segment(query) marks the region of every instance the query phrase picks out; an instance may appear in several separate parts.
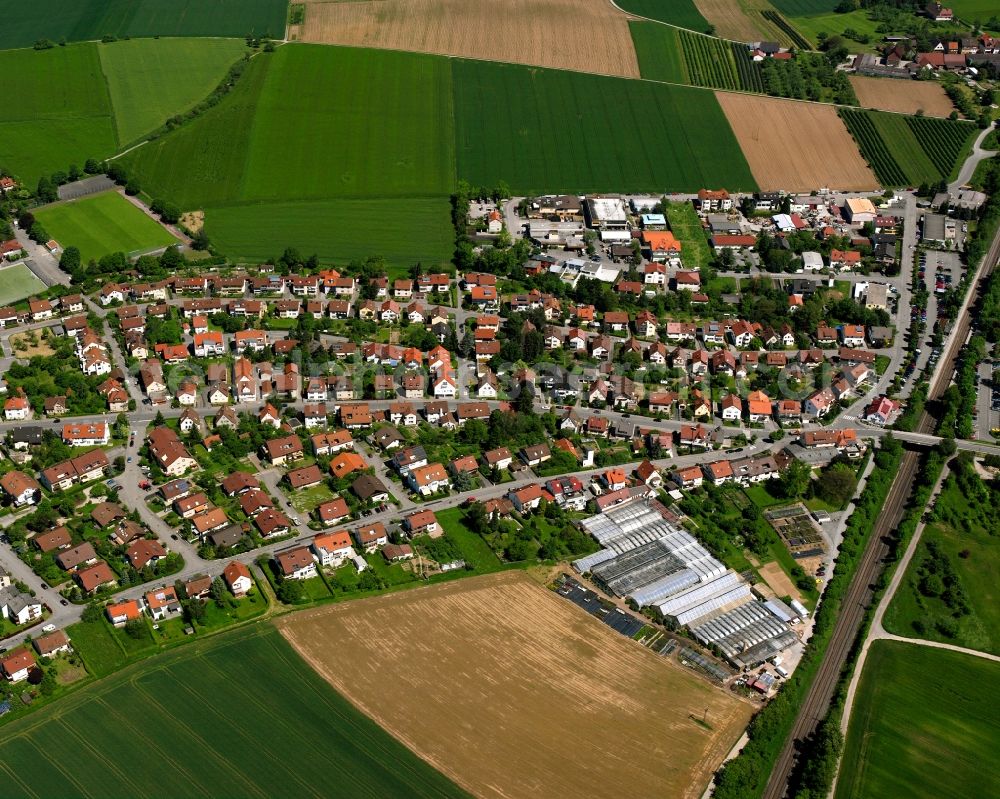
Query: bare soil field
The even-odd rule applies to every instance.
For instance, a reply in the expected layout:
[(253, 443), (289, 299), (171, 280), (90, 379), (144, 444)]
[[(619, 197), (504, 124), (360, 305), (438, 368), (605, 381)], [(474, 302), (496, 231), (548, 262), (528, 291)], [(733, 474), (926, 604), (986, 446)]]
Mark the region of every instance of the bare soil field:
[(467, 0), (361, 0), (357, 2), (328, 2), (321, 0), (307, 3), (301, 41), (432, 53), (558, 68), (627, 77), (640, 76), (626, 15), (604, 0), (513, 0), (500, 4), (478, 3)]
[(928, 116), (947, 117), (955, 108), (941, 85), (930, 81), (909, 81), (868, 77), (852, 75), (849, 78), (862, 107), (911, 114), (921, 110)]
[(775, 593), (778, 597), (789, 596), (801, 602), (802, 597), (798, 589), (776, 561), (771, 561), (758, 569), (760, 576)]
[(749, 164), (753, 175), (762, 190), (807, 191), (823, 187), (845, 190), (872, 190), (880, 187), (833, 106), (733, 93), (715, 92)]
[(278, 629), (311, 666), (348, 699), (424, 759), (476, 796), (508, 799), (544, 796), (631, 797), (697, 797), (747, 724), (752, 707), (622, 636), (520, 573), (507, 572), (316, 609), (277, 619)]

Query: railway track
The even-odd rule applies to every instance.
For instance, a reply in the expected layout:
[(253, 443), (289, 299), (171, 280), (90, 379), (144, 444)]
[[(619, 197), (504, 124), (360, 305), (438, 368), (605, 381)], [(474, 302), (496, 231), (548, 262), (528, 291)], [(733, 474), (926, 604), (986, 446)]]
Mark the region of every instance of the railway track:
[[(859, 633), (865, 614), (873, 599), (875, 585), (884, 567), (884, 562), (890, 551), (885, 538), (901, 521), (911, 494), (919, 463), (917, 452), (906, 451), (882, 509), (876, 521), (854, 576), (844, 598), (826, 654), (809, 689), (790, 733), (774, 765), (763, 795), (765, 799), (782, 799), (786, 796), (795, 764), (797, 747), (812, 735), (827, 713), (848, 655)], [(978, 298), (981, 283), (990, 274), (1000, 258), (1000, 229), (998, 229), (984, 260), (980, 275), (974, 282), (960, 312), (948, 349), (930, 386), (928, 401), (938, 401), (950, 384), (955, 371), (957, 360), (971, 329), (972, 317), (970, 310)], [(933, 434), (936, 419), (925, 409), (916, 426), (916, 432)]]

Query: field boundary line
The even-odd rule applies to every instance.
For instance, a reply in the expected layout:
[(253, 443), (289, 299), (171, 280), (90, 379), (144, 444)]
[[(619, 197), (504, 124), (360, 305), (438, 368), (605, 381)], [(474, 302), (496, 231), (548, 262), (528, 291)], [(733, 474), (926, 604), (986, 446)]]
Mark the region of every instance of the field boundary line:
[[(190, 781), (192, 785), (198, 785), (197, 781), (183, 763), (166, 753), (155, 739), (149, 737), (129, 719), (121, 713), (103, 698), (94, 700), (100, 705), (112, 716), (116, 718), (123, 727), (131, 729), (138, 739), (143, 739), (144, 745), (156, 751), (160, 758), (168, 763), (177, 771)], [(210, 797), (210, 793), (205, 795)]]
[[(74, 776), (64, 769), (61, 764), (52, 759), (48, 754), (42, 751), (41, 747), (25, 735), (21, 735), (28, 743), (42, 758), (45, 761), (66, 778), (66, 781), (76, 786), (80, 792), (80, 796), (94, 796), (89, 792), (79, 783)], [(56, 720), (56, 724), (65, 727), (62, 721), (62, 716)]]
[(41, 799), (41, 796), (18, 776), (16, 772), (9, 768), (4, 763), (0, 762), (0, 769), (7, 774), (10, 778), (24, 789), (26, 795), (33, 797), (37, 799)]
[[(267, 716), (269, 710), (251, 693), (247, 691), (240, 685), (235, 685), (236, 690), (247, 698), (248, 703), (255, 705)], [(306, 793), (319, 799), (323, 799), (323, 794), (319, 793), (307, 784), (302, 782), (297, 775), (289, 771), (293, 781), (301, 785)], [(201, 660), (203, 665), (217, 674), (224, 680), (230, 677), (213, 663), (202, 656)], [(272, 722), (287, 730), (294, 731), (294, 726), (289, 724), (280, 717), (276, 719), (272, 717)], [(218, 713), (215, 709), (211, 708), (213, 713)]]
[[(62, 717), (56, 722), (65, 730), (70, 737), (76, 739), (82, 746), (86, 750), (100, 763), (104, 764), (108, 770), (117, 775), (122, 782), (130, 787), (134, 792), (135, 797), (141, 795), (139, 788), (125, 772), (119, 768), (117, 763), (105, 757), (104, 755), (76, 730), (69, 725)], [(86, 794), (88, 791), (80, 791)]]
[[(140, 685), (136, 680), (131, 681), (133, 688), (145, 696), (148, 702), (167, 717), (171, 718), (195, 740), (211, 751), (210, 743), (187, 723), (166, 709), (147, 689)], [(238, 781), (251, 785), (258, 795), (262, 795), (256, 785), (246, 781), (245, 775), (234, 767), (225, 759), (215, 756), (213, 751), (213, 756), (220, 762), (230, 774), (236, 775)], [(174, 676), (168, 673), (168, 677), (189, 693), (197, 700), (204, 700), (199, 695)], [(221, 716), (210, 703), (205, 705), (215, 716)], [(239, 734), (245, 740), (253, 742), (244, 731), (240, 729)], [(200, 661), (205, 662), (203, 656), (198, 656)]]
[[(187, 684), (168, 672), (167, 677), (181, 689), (189, 694), (195, 701), (200, 703), (202, 698)], [(211, 753), (214, 760), (223, 763), (230, 772), (244, 779), (245, 775), (231, 766), (228, 761), (218, 755), (212, 749)], [(260, 788), (254, 783), (250, 782), (251, 789), (259, 796), (265, 799), (267, 795), (261, 792)], [(240, 730), (239, 735), (249, 743), (255, 742), (244, 731)], [(210, 705), (206, 705), (216, 717), (225, 719)], [(204, 744), (208, 745), (204, 738), (191, 731), (194, 736)], [(186, 729), (192, 729), (184, 722), (178, 722)], [(157, 703), (158, 708), (166, 714), (166, 709)]]

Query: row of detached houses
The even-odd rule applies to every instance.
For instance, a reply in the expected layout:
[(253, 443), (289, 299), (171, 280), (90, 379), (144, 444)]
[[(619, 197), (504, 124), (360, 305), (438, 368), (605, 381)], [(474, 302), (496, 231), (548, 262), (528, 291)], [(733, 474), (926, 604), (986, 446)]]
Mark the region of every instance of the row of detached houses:
[[(174, 585), (154, 589), (145, 593), (141, 598), (124, 600), (112, 603), (105, 607), (105, 616), (115, 627), (124, 627), (128, 622), (139, 619), (144, 613), (157, 622), (180, 616), (182, 609), (181, 600)], [(230, 592), (238, 599), (246, 596), (253, 587), (254, 582), (249, 569), (243, 562), (233, 560), (223, 569), (220, 575)], [(184, 583), (186, 598), (204, 600), (208, 595), (214, 578), (204, 574), (193, 577)]]
[[(333, 269), (325, 269), (314, 275), (281, 275), (264, 271), (268, 268), (265, 264), (258, 274), (206, 274), (195, 276), (175, 276), (158, 282), (110, 283), (102, 287), (99, 297), (102, 304), (106, 306), (128, 302), (163, 302), (175, 296), (256, 297), (267, 299), (288, 295), (304, 299), (322, 297), (352, 298), (360, 287), (360, 280)], [(371, 285), (374, 298), (404, 300), (420, 297), (431, 297), (449, 294), (454, 279), (443, 273), (421, 274), (416, 279), (398, 279), (391, 282), (384, 276), (370, 278), (364, 282)]]

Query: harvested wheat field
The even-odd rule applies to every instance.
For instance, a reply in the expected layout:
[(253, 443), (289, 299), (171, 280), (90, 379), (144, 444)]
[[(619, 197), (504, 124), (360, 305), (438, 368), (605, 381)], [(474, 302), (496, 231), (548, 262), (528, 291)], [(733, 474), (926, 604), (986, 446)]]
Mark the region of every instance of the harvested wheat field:
[(302, 41), (402, 50), (558, 68), (626, 77), (640, 77), (638, 65), (626, 15), (604, 0), (510, 0), (502, 4), (454, 0), (361, 0), (357, 2), (307, 2)]
[(696, 8), (706, 20), (715, 27), (716, 35), (722, 38), (745, 42), (750, 42), (762, 39), (766, 34), (761, 28), (762, 19), (759, 14), (751, 16), (754, 12), (744, 9), (743, 4), (732, 0), (694, 0)]
[(762, 190), (808, 191), (822, 187), (844, 190), (872, 190), (879, 185), (833, 106), (743, 94), (716, 92), (717, 97), (750, 166), (752, 174)]
[(927, 116), (947, 117), (955, 108), (940, 84), (932, 81), (906, 81), (895, 79), (884, 79), (851, 75), (849, 79), (862, 107), (910, 114), (914, 114), (921, 109)]
[[(520, 573), (507, 572), (306, 611), (277, 620), (278, 628), (293, 646), (334, 687), (417, 754), (476, 796), (512, 799), (546, 796), (627, 797), (698, 797), (752, 715), (752, 707), (622, 636)], [(710, 731), (700, 724), (704, 713)]]

